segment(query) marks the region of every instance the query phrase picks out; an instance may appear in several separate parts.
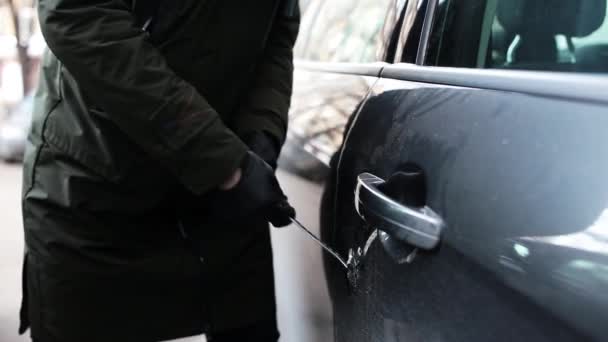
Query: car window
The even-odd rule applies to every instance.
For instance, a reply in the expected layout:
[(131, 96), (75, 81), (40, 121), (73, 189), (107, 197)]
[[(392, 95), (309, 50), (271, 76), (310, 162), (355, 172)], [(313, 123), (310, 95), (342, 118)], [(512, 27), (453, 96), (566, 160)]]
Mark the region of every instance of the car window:
[(550, 71), (600, 72), (608, 72), (608, 15), (606, 10), (608, 0), (554, 0), (549, 3), (538, 0), (439, 0), (435, 24), (432, 31), (426, 64), (440, 66)]
[(327, 1), (317, 1), (310, 4), (303, 19), (302, 27), (305, 28), (300, 36), (296, 49), (296, 56), (300, 59), (325, 62), (339, 62), (362, 63), (381, 61), (385, 58), (385, 47), (392, 33), (391, 27), (387, 27), (387, 18), (391, 18), (396, 2), (401, 3), (405, 1), (385, 0), (329, 0)]

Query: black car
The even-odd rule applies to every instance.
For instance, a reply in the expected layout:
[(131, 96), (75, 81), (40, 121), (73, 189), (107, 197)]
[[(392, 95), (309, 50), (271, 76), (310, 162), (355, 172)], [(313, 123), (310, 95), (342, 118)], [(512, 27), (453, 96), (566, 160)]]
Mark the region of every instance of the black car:
[(300, 253), (304, 272), (278, 269), (278, 278), (288, 271), (299, 276), (292, 289), (279, 288), (279, 304), (286, 293), (301, 297), (295, 307), (279, 308), (281, 317), (290, 317), (319, 332), (308, 341), (500, 341), (575, 341), (608, 339), (608, 229), (608, 0), (312, 0), (305, 15), (297, 49), (298, 60), (289, 136), (282, 161), (287, 190), (305, 224), (349, 262), (348, 269), (328, 253), (307, 251), (295, 228), (283, 233), (278, 255)]

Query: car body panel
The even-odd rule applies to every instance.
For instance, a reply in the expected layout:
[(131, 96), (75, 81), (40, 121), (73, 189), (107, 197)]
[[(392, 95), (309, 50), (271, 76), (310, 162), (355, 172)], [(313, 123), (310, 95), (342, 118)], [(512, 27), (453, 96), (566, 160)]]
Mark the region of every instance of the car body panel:
[[(605, 177), (608, 172), (608, 160), (599, 156), (607, 149), (608, 104), (602, 96), (577, 100), (563, 88), (553, 90), (553, 95), (459, 86), (450, 86), (419, 82), (430, 69), (422, 66), (412, 73), (412, 66), (386, 67), (383, 74), (406, 80), (382, 79), (356, 119), (343, 150), (338, 172), (335, 225), (324, 226), (324, 235), (334, 237), (329, 243), (337, 246), (344, 255), (351, 249), (363, 246), (373, 231), (355, 211), (354, 192), (357, 175), (367, 172), (386, 179), (409, 163), (419, 166), (425, 173), (427, 181), (427, 205), (441, 215), (447, 225), (440, 250), (429, 253), (419, 252), (411, 263), (397, 264), (378, 242), (374, 243), (364, 261), (359, 281), (354, 287), (346, 281), (331, 284), (333, 293), (337, 293), (336, 324), (338, 341), (418, 341), (523, 340), (554, 341), (590, 338), (601, 339), (608, 331), (601, 321), (608, 310), (608, 297), (604, 290), (608, 284), (607, 212), (608, 194)], [(519, 73), (520, 83), (537, 82), (539, 75), (555, 81), (546, 83), (548, 90), (560, 83), (575, 86), (571, 79), (551, 74)], [(580, 80), (580, 84), (597, 82), (607, 84), (606, 80), (591, 77)], [(445, 77), (444, 83), (460, 83)], [(491, 83), (502, 79), (491, 76)], [(484, 86), (483, 77), (477, 85)]]
[[(325, 60), (297, 60), (294, 81), (294, 92), (287, 140), (281, 155), (279, 176), (291, 201), (298, 210), (298, 218), (317, 236), (325, 234), (320, 230), (320, 223), (331, 217), (331, 213), (323, 203), (333, 203), (332, 187), (335, 182), (330, 166), (336, 163), (347, 128), (377, 80), (382, 69), (396, 58), (395, 47), (416, 49), (417, 39), (408, 41), (408, 30), (403, 30), (401, 26), (407, 17), (410, 27), (421, 25), (420, 17), (425, 12), (414, 2), (395, 0), (379, 2), (364, 1), (335, 3), (322, 0), (312, 0), (302, 21), (302, 27), (295, 53), (301, 59), (309, 56), (324, 56)], [(326, 274), (332, 277), (337, 276), (338, 281), (344, 278), (343, 272), (338, 273), (325, 270), (335, 267), (337, 261), (324, 252), (303, 232), (294, 227), (290, 230), (275, 231), (272, 235), (276, 258), (290, 258), (291, 262), (275, 262), (280, 326), (284, 339), (290, 341), (333, 341), (333, 296), (328, 297)], [(345, 62), (350, 56), (345, 54), (332, 58), (310, 52), (320, 41), (322, 50), (330, 32), (323, 32), (323, 39), (314, 38), (314, 30), (318, 25), (318, 15), (326, 4), (352, 10), (359, 5), (369, 6), (375, 10), (367, 12), (358, 11), (357, 18), (365, 17), (378, 24), (378, 6), (387, 6), (384, 25), (373, 25), (383, 37), (377, 42), (366, 42), (375, 46), (376, 62), (364, 62)], [(360, 28), (353, 27), (338, 41), (345, 42)], [(339, 27), (344, 26), (342, 21), (330, 21)], [(331, 26), (332, 32), (337, 34), (339, 30)], [(358, 36), (356, 44), (362, 43)]]
[[(296, 86), (290, 131), (281, 164), (289, 174), (282, 177), (298, 183), (287, 191), (304, 215), (301, 220), (344, 258), (360, 253), (359, 266), (347, 272), (329, 253), (322, 254), (325, 279), (314, 268), (305, 268), (313, 278), (327, 280), (329, 295), (317, 296), (332, 301), (335, 340), (340, 341), (504, 341), (519, 340), (560, 341), (604, 339), (608, 331), (601, 320), (608, 311), (608, 297), (603, 290), (608, 284), (608, 189), (604, 178), (608, 171), (608, 162), (604, 156), (607, 146), (608, 81), (605, 76), (505, 70), (485, 70), (423, 66), (428, 54), (436, 55), (437, 36), (433, 36), (435, 16), (444, 16), (448, 1), (438, 0), (395, 1), (398, 15), (394, 17), (393, 39), (384, 44), (385, 62), (403, 62), (408, 64), (297, 63)], [(425, 205), (444, 222), (439, 248), (424, 252), (372, 227), (357, 213), (355, 202), (358, 176), (367, 172), (385, 179), (414, 166), (424, 173)], [(396, 194), (409, 192), (411, 188), (397, 188), (394, 183), (385, 183), (382, 192)], [(319, 267), (321, 253), (307, 256), (310, 263)], [(480, 11), (479, 2), (453, 3)], [(310, 5), (311, 13), (318, 12), (320, 1)], [(319, 289), (315, 281), (302, 288)], [(473, 59), (484, 62), (481, 51)], [(321, 203), (319, 214), (312, 208)], [(354, 88), (357, 96), (347, 98)], [(345, 105), (348, 110), (330, 107)], [(320, 227), (314, 221), (318, 214)]]

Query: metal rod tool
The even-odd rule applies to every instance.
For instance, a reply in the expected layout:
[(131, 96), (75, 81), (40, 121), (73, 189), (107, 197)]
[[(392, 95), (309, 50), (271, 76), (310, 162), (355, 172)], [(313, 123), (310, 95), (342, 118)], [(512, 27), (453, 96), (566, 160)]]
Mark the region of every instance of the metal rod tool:
[(333, 250), (324, 243), (301, 223), (297, 220), (295, 218), (291, 218), (292, 223), (294, 224), (309, 235), (316, 243), (320, 245), (323, 249), (334, 257), (343, 265), (345, 269), (349, 269), (347, 262), (339, 256), (339, 254)]

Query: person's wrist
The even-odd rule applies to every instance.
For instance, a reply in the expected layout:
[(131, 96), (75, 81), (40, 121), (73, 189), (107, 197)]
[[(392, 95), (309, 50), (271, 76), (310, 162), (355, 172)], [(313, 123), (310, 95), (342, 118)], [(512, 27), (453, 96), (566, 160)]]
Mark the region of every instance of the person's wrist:
[(239, 168), (238, 169), (234, 171), (230, 177), (223, 183), (219, 186), (219, 189), (223, 191), (227, 191), (232, 189), (236, 187), (238, 185), (242, 178), (242, 170), (243, 169)]
[(280, 144), (274, 136), (270, 133), (266, 131), (254, 131), (248, 135), (244, 138), (244, 142), (248, 145), (253, 152), (268, 164), (274, 169), (276, 169), (278, 156), (280, 151)]

